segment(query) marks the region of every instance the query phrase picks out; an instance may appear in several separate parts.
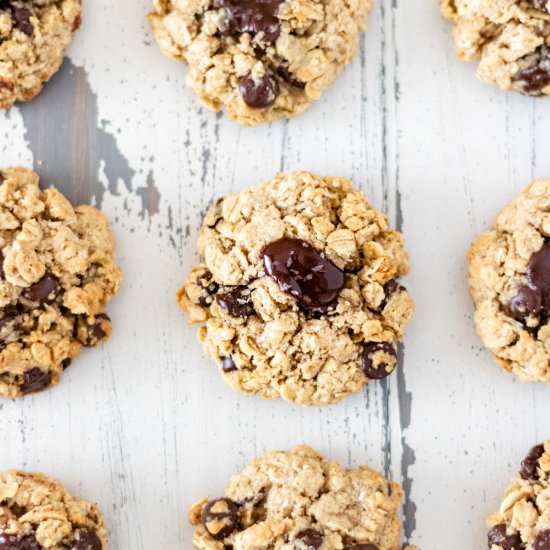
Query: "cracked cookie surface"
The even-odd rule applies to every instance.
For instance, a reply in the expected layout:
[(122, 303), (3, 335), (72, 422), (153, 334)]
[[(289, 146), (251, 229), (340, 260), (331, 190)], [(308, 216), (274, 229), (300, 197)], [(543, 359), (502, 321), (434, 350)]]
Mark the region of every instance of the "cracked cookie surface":
[(306, 172), (279, 174), (274, 181), (230, 195), (216, 202), (207, 213), (197, 241), (202, 263), (194, 267), (178, 294), (179, 304), (189, 315), (189, 323), (201, 323), (199, 338), (208, 356), (217, 361), (224, 380), (239, 391), (309, 405), (324, 405), (336, 402), (357, 391), (371, 379), (386, 378), (397, 364), (397, 344), (411, 318), (414, 307), (411, 297), (397, 279), (408, 272), (409, 262), (400, 232), (389, 229), (386, 216), (372, 207), (363, 193), (354, 189), (350, 181), (335, 177), (322, 177)]
[(550, 0), (441, 0), (442, 13), (455, 23), (454, 31), (455, 47), (459, 58), (468, 61), (479, 60), (478, 76), (482, 81), (500, 86), (501, 88), (535, 96), (550, 95)]
[(371, 0), (154, 0), (155, 10), (149, 17), (155, 39), (166, 56), (189, 64), (188, 83), (205, 105), (216, 111), (224, 107), (230, 117), (245, 125), (250, 125), (298, 115), (309, 107), (312, 101), (319, 99), (323, 91), (331, 86), (344, 67), (351, 61), (358, 49), (359, 37), (371, 8)]
[(512, 483), (505, 492), (502, 503), (498, 511), (490, 515), (487, 519), (489, 529), (487, 538), (488, 548), (492, 550), (547, 550), (550, 546), (550, 439), (543, 444), (533, 447), (522, 462), (520, 470)]
[(398, 514), (403, 493), (400, 486), (367, 467), (361, 467), (356, 470), (346, 470), (339, 463), (328, 461), (310, 447), (298, 446), (288, 451), (268, 452), (230, 479), (224, 497), (211, 500), (206, 497), (192, 506), (189, 512), (189, 521), (196, 526), (193, 541), (196, 550), (222, 550), (226, 548), (237, 550), (369, 550), (396, 550), (401, 548), (400, 539), (401, 526)]
[(0, 108), (7, 108), (17, 101), (29, 101), (41, 91), (43, 86), (57, 71), (62, 63), (64, 51), (70, 42), (81, 21), (81, 0), (0, 0)]
[(111, 322), (106, 313), (107, 302), (118, 292), (122, 274), (115, 263), (115, 241), (106, 217), (96, 208), (84, 205), (73, 208), (64, 196), (54, 188), (40, 190), (38, 174), (24, 168), (0, 169), (0, 396), (17, 397), (57, 384), (62, 373), (83, 348), (94, 346), (108, 339), (111, 334)]
[(0, 550), (39, 550), (43, 548), (51, 550), (107, 550), (108, 538), (103, 516), (97, 506), (71, 494), (56, 480), (38, 473), (29, 473), (21, 471), (7, 471), (0, 474)]
[(539, 381), (550, 382), (550, 180), (537, 180), (532, 183), (499, 214), (493, 229), (482, 234), (473, 245), (469, 253), (469, 284), (475, 306), (475, 320), (479, 336), (504, 370), (512, 373), (525, 382)]

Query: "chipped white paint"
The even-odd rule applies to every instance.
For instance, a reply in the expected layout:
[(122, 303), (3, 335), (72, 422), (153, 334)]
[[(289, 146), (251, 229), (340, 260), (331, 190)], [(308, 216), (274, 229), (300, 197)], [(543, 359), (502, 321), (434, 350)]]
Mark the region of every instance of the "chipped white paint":
[[(485, 548), (483, 517), (497, 506), (500, 495), (526, 449), (550, 434), (548, 387), (518, 384), (500, 372), (476, 339), (466, 281), (465, 253), (474, 236), (492, 222), (498, 210), (534, 177), (550, 177), (549, 137), (550, 103), (506, 94), (475, 81), (474, 66), (455, 61), (448, 25), (440, 18), (436, 0), (378, 0), (360, 56), (316, 106), (292, 122), (245, 130), (201, 108), (184, 84), (184, 67), (162, 58), (151, 39), (145, 19), (150, 1), (120, 2), (85, 0), (85, 22), (70, 51), (71, 70), (89, 87), (88, 95), (70, 106), (54, 102), (58, 88), (77, 76), (57, 77), (39, 109), (48, 123), (44, 137), (28, 135), (20, 107), (0, 115), (0, 165), (23, 164), (60, 173), (52, 158), (36, 158), (40, 138), (62, 144), (64, 136), (76, 142), (56, 160), (74, 183), (91, 179), (114, 226), (126, 284), (111, 308), (115, 331), (108, 345), (84, 353), (54, 390), (19, 401), (0, 403), (0, 469), (18, 467), (43, 471), (63, 479), (71, 489), (99, 502), (106, 514), (114, 550), (190, 549), (191, 531), (185, 520), (185, 508), (200, 496), (219, 494), (228, 476), (263, 451), (305, 442), (352, 467), (366, 462), (408, 485), (407, 525), (411, 540), (425, 550)], [(404, 230), (413, 268), (407, 284), (419, 307), (405, 340), (405, 371), (333, 407), (301, 409), (285, 403), (242, 397), (225, 386), (195, 340), (195, 330), (186, 326), (173, 296), (196, 256), (194, 242), (203, 210), (214, 197), (270, 178), (278, 170), (305, 169), (352, 178)], [(90, 161), (94, 174), (70, 175), (71, 162), (93, 143), (109, 147)], [(157, 214), (149, 215), (144, 207), (150, 171), (161, 196)], [(62, 108), (72, 109), (80, 125), (56, 125)], [(97, 103), (97, 121), (90, 116), (90, 97)], [(89, 126), (92, 137), (80, 133)]]

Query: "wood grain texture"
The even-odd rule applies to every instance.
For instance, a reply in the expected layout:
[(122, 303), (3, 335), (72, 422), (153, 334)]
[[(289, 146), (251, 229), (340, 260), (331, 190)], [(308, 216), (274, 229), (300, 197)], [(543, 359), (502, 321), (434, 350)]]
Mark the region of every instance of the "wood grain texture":
[[(185, 520), (186, 507), (205, 494), (219, 495), (228, 477), (264, 451), (305, 443), (350, 466), (367, 463), (405, 484), (405, 536), (423, 549), (485, 549), (484, 516), (497, 507), (501, 493), (528, 447), (550, 435), (548, 387), (520, 384), (501, 373), (476, 338), (466, 280), (465, 254), (476, 234), (491, 224), (498, 210), (534, 177), (550, 177), (550, 103), (504, 93), (475, 81), (475, 66), (456, 62), (448, 26), (440, 17), (436, 0), (378, 0), (358, 57), (321, 101), (297, 120), (246, 130), (203, 108), (185, 87), (185, 68), (162, 57), (152, 41), (145, 19), (150, 1), (85, 1), (84, 23), (71, 48), (65, 67), (36, 102), (0, 114), (0, 165), (34, 165), (47, 183), (59, 185), (72, 199), (99, 202), (114, 224), (125, 281), (120, 296), (112, 302), (113, 339), (100, 349), (87, 350), (52, 391), (15, 402), (0, 402), (0, 469), (17, 467), (43, 471), (62, 479), (70, 489), (99, 502), (106, 515), (114, 550), (190, 549), (192, 533)], [(174, 294), (196, 257), (195, 240), (204, 209), (219, 195), (270, 179), (276, 171), (302, 169), (352, 178), (405, 234), (413, 270), (405, 283), (417, 301), (417, 312), (404, 343), (404, 368), (395, 375), (334, 407), (302, 409), (283, 402), (241, 397), (223, 384), (176, 304)]]

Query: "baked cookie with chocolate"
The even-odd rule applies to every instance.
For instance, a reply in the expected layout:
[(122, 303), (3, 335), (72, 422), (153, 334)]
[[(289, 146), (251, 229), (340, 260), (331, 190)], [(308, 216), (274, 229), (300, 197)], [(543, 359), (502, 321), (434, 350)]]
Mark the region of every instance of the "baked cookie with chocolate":
[(487, 522), (489, 528), (488, 535), (488, 549), (493, 550), (546, 550), (550, 548), (550, 439), (543, 444), (533, 447), (522, 462), (521, 467), (511, 486), (506, 490), (499, 510), (488, 517)]
[(21, 471), (7, 471), (0, 474), (0, 549), (5, 550), (107, 550), (108, 538), (103, 516), (97, 506), (71, 494), (56, 480), (37, 473), (29, 473)]
[(0, 108), (7, 108), (17, 101), (29, 101), (41, 91), (43, 86), (58, 70), (61, 65), (64, 53), (81, 21), (81, 0), (0, 0)]
[(400, 549), (401, 525), (398, 515), (403, 492), (400, 486), (367, 467), (361, 467), (356, 470), (346, 470), (338, 463), (329, 461), (308, 446), (298, 446), (288, 451), (268, 452), (256, 460), (241, 472), (231, 476), (223, 497), (210, 500), (207, 496), (190, 508), (189, 517), (191, 524), (197, 526), (192, 541), (196, 550), (207, 550), (273, 548), (284, 550), (396, 550)]
[(466, 61), (479, 60), (478, 75), (480, 80), (503, 88), (534, 96), (550, 95), (550, 0), (440, 0), (443, 14), (454, 22), (455, 47), (459, 58)]
[(189, 64), (188, 83), (206, 106), (217, 111), (224, 107), (231, 118), (245, 125), (268, 122), (285, 117), (291, 118), (305, 111), (313, 101), (319, 99), (323, 91), (331, 86), (339, 74), (357, 53), (360, 32), (365, 26), (372, 0), (190, 0), (185, 2), (173, 0), (154, 0), (155, 10), (149, 17), (154, 36), (164, 55)]
[(550, 180), (537, 180), (532, 183), (500, 213), (493, 228), (480, 236), (473, 245), (469, 253), (469, 284), (475, 306), (475, 320), (479, 336), (504, 370), (514, 374), (521, 380), (526, 382), (539, 381), (550, 382)]
[(323, 177), (305, 172), (279, 174), (274, 181), (230, 195), (216, 202), (207, 212), (198, 240), (201, 263), (194, 267), (178, 294), (179, 304), (189, 315), (189, 323), (200, 323), (199, 338), (208, 356), (217, 361), (224, 380), (239, 391), (309, 405), (324, 405), (336, 402), (359, 390), (371, 379), (384, 379), (395, 369), (397, 362), (397, 344), (413, 314), (413, 300), (397, 279), (409, 271), (409, 262), (401, 233), (388, 227), (387, 217), (372, 207), (363, 193), (354, 189), (350, 181), (335, 177)]
[(83, 348), (95, 346), (109, 338), (111, 334), (111, 322), (106, 313), (106, 304), (118, 291), (122, 275), (115, 263), (115, 241), (106, 217), (96, 208), (84, 205), (74, 208), (56, 188), (40, 190), (38, 174), (24, 168), (0, 169), (0, 396), (17, 397), (52, 386), (58, 382), (62, 373)]

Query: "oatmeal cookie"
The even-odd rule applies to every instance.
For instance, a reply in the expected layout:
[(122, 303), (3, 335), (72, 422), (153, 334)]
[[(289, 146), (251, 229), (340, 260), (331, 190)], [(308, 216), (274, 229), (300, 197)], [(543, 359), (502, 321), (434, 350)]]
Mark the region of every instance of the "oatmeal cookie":
[(304, 405), (323, 405), (333, 403), (360, 389), (371, 379), (383, 379), (392, 372), (397, 362), (397, 344), (412, 316), (414, 302), (397, 278), (408, 272), (409, 262), (400, 232), (389, 229), (386, 217), (372, 207), (363, 193), (354, 189), (350, 181), (335, 177), (324, 178), (307, 172), (279, 174), (274, 181), (230, 195), (216, 202), (207, 213), (199, 237), (198, 246), (202, 261), (193, 268), (178, 296), (181, 307), (190, 314), (190, 323), (200, 323), (199, 336), (207, 354), (218, 362), (222, 376), (233, 388), (248, 394), (258, 393), (268, 398), (280, 397)]
[(512, 484), (505, 492), (502, 503), (498, 511), (490, 515), (486, 520), (489, 527), (488, 538), (488, 549), (493, 550), (550, 550), (550, 439), (543, 444), (533, 447), (521, 464), (521, 468)]
[(189, 511), (189, 520), (196, 528), (193, 540), (195, 550), (222, 550), (227, 547), (236, 550), (264, 549), (291, 550), (396, 550), (401, 548), (400, 539), (401, 526), (398, 513), (403, 493), (400, 486), (367, 467), (361, 467), (357, 470), (346, 470), (339, 463), (329, 461), (307, 446), (298, 446), (291, 450), (266, 453), (242, 471), (230, 478), (224, 497), (211, 500), (207, 497), (194, 504)]
[(40, 474), (17, 471), (0, 472), (0, 549), (5, 550), (39, 550), (43, 549), (54, 550), (106, 550), (108, 543), (107, 533), (102, 514), (96, 505), (85, 501), (68, 493), (58, 481)]
[(62, 63), (64, 51), (70, 42), (81, 21), (81, 0), (0, 0), (0, 108), (7, 108), (17, 101), (27, 101), (33, 98), (41, 91), (43, 86), (58, 70)]
[(224, 105), (230, 117), (245, 125), (250, 125), (298, 115), (308, 108), (312, 101), (320, 98), (322, 92), (333, 84), (338, 75), (354, 56), (358, 48), (360, 32), (365, 26), (372, 0), (154, 0), (155, 11), (148, 16), (154, 36), (164, 55), (189, 64), (188, 83), (206, 106), (218, 112)]
[(473, 245), (469, 253), (469, 283), (475, 306), (475, 320), (478, 332), (484, 344), (492, 353), (503, 369), (514, 374), (523, 382), (539, 381), (550, 382), (550, 180), (537, 180), (532, 183), (510, 204), (499, 215), (493, 229), (482, 234)]
[(478, 77), (485, 82), (497, 85), (506, 90), (512, 90), (534, 96), (550, 95), (550, 0), (441, 0), (442, 11), (445, 16), (454, 21), (454, 31), (455, 45), (459, 58), (469, 61), (479, 59)]
[(108, 339), (111, 334), (111, 323), (106, 313), (107, 302), (118, 292), (122, 274), (115, 263), (115, 243), (108, 221), (100, 211), (90, 206), (73, 207), (56, 188), (40, 190), (38, 174), (23, 168), (0, 170), (0, 396), (17, 397), (57, 384), (63, 371), (80, 352), (83, 346), (94, 346)]

